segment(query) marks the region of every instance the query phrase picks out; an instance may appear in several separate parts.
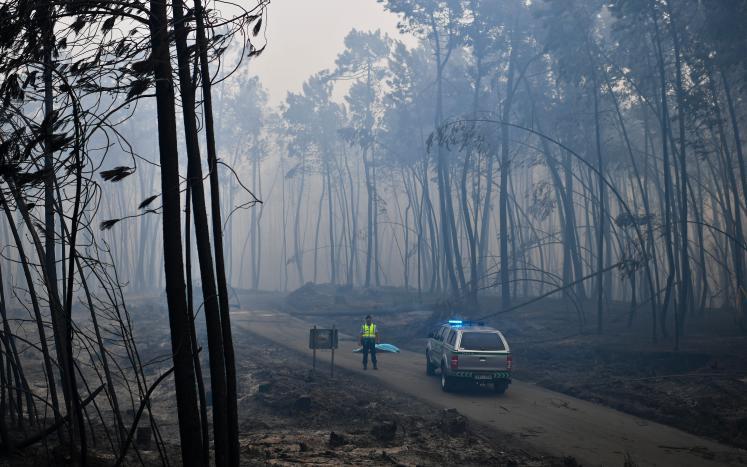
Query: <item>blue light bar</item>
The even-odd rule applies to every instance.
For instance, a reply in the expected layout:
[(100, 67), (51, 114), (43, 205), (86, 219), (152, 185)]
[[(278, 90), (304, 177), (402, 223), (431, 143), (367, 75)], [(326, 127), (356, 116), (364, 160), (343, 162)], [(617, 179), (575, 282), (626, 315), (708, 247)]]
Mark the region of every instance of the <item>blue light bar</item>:
[(461, 320), (452, 319), (448, 320), (448, 323), (454, 325), (462, 325), (463, 323), (463, 321)]

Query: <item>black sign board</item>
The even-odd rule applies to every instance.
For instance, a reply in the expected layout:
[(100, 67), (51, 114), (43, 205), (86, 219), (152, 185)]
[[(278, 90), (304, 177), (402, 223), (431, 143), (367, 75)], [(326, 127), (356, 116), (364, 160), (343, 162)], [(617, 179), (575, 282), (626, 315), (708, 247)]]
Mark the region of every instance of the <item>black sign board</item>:
[(309, 342), (309, 349), (334, 349), (338, 348), (338, 330), (334, 328), (330, 329), (314, 328), (310, 329)]

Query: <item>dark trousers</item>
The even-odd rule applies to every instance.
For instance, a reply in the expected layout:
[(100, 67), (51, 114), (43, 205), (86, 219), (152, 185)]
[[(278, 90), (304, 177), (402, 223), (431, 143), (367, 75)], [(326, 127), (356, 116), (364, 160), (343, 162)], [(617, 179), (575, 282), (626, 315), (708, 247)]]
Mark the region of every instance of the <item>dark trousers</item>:
[(362, 341), (362, 351), (363, 355), (362, 359), (363, 367), (367, 368), (368, 363), (368, 359), (369, 351), (371, 354), (371, 360), (374, 367), (377, 367), (376, 349), (375, 344), (375, 339), (371, 338), (363, 338)]

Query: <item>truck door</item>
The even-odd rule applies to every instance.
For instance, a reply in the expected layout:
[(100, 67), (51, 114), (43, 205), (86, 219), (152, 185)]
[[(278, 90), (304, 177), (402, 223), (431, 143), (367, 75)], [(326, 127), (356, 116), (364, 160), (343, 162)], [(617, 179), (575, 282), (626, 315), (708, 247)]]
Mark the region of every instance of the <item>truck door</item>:
[(445, 326), (438, 329), (433, 340), (433, 344), (431, 356), (435, 365), (440, 365), (440, 362), (443, 351), (443, 339), (447, 329), (449, 329)]
[(443, 353), (445, 357), (446, 365), (450, 366), (452, 356), (455, 355), (456, 345), (456, 341), (458, 332), (452, 328), (445, 336), (444, 345), (444, 351)]

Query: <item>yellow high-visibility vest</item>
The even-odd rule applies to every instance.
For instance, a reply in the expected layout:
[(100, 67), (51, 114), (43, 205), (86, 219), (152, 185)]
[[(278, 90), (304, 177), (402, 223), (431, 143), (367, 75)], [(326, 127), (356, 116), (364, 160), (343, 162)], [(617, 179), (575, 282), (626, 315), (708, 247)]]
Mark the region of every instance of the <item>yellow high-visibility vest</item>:
[(375, 338), (376, 334), (376, 325), (372, 323), (371, 325), (363, 324), (361, 330), (361, 336), (364, 338)]

